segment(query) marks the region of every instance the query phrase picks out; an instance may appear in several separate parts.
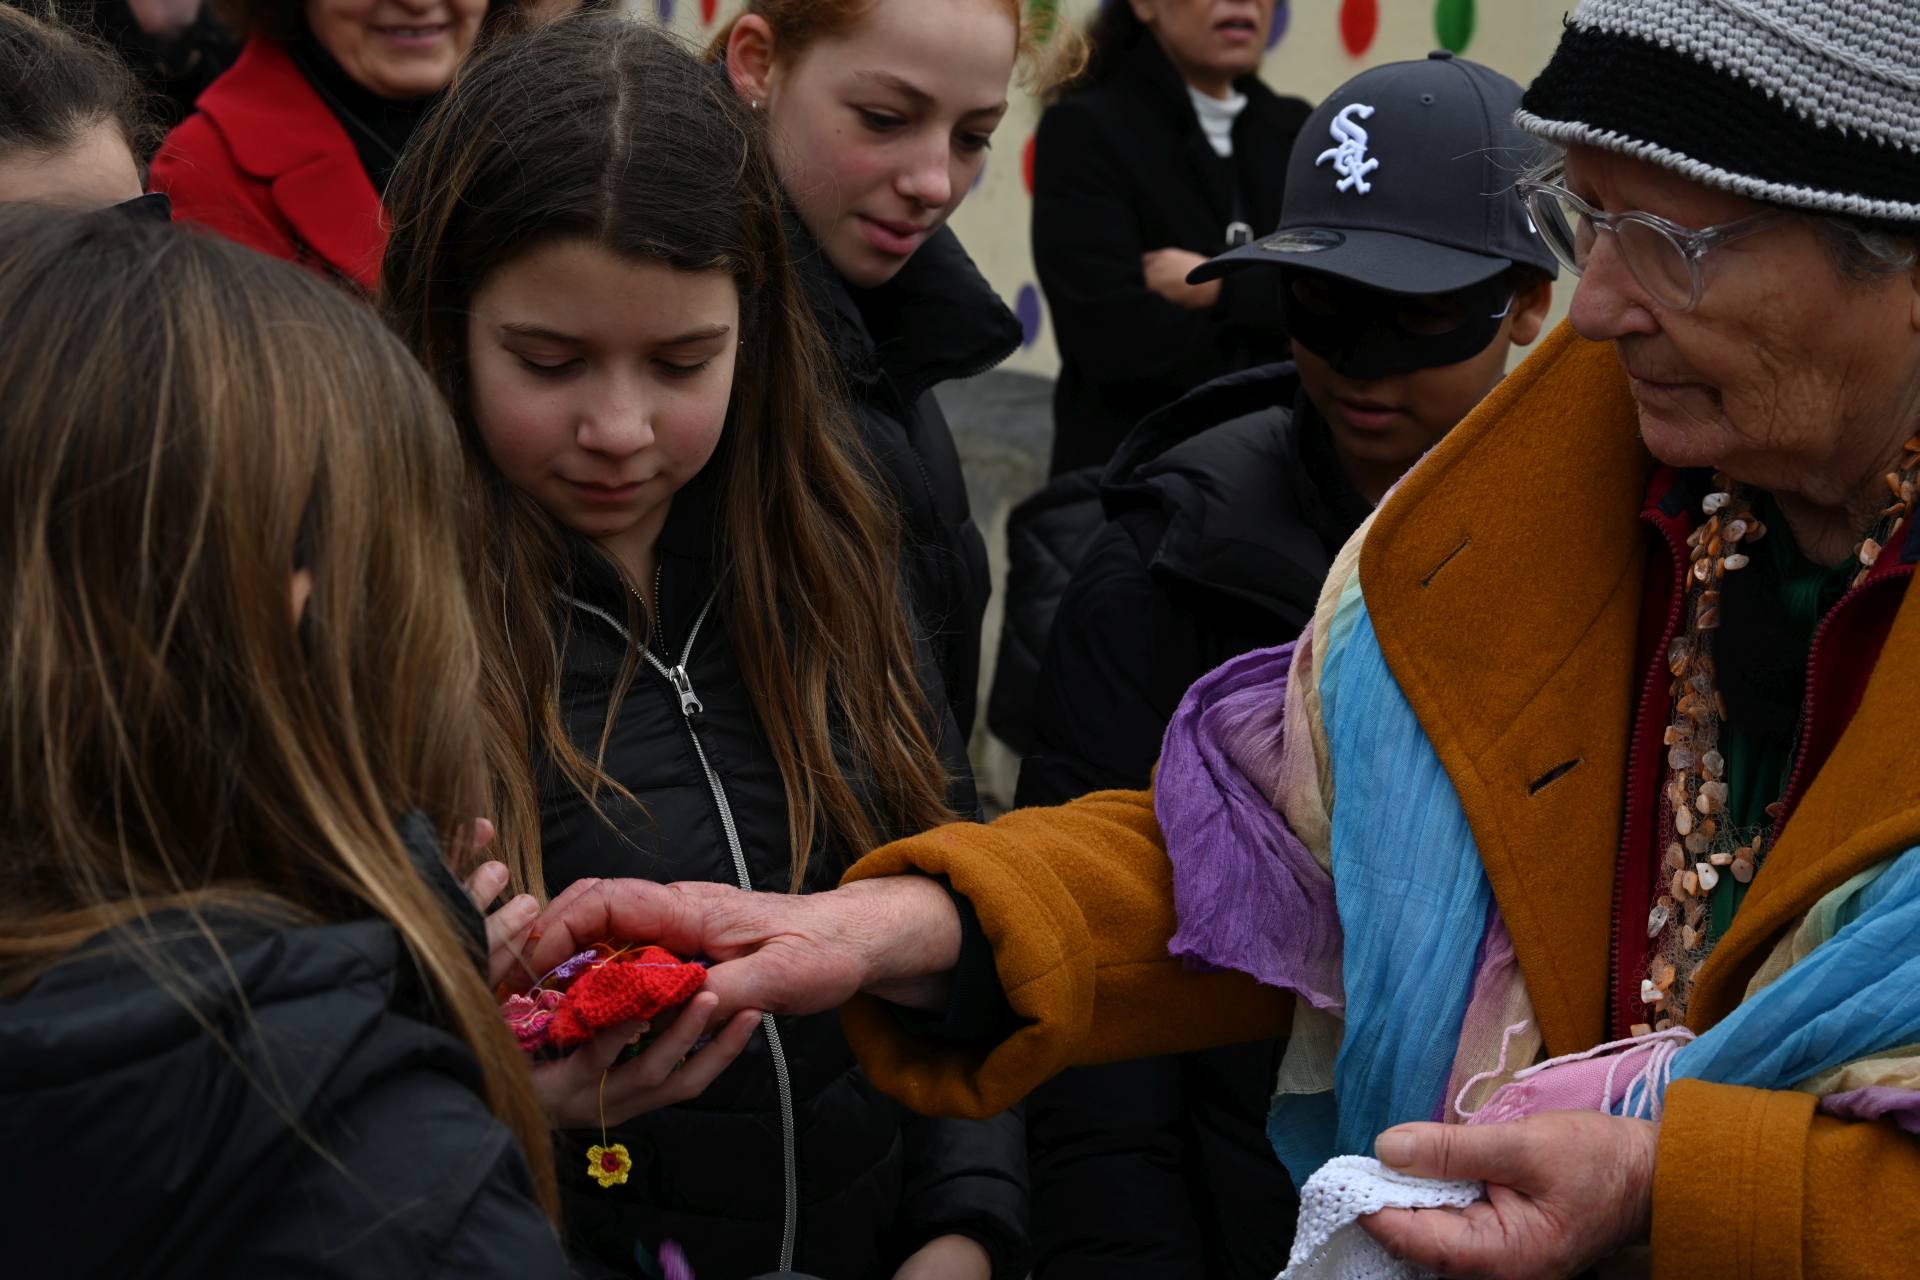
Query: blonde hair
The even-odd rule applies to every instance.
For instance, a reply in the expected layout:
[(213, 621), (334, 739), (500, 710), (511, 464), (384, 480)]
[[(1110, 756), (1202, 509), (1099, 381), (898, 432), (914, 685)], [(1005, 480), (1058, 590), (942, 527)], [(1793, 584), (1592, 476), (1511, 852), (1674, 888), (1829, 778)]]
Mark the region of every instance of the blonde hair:
[[(18, 207), (0, 211), (0, 311), (10, 323), (0, 354), (0, 637), (0, 996), (18, 994), (82, 944), (103, 934), (131, 951), (192, 1010), (191, 980), (165, 959), (153, 918), (183, 919), (218, 947), (209, 912), (240, 911), (289, 925), (381, 916), (396, 928), (456, 1034), (475, 1052), (487, 1104), (520, 1141), (544, 1206), (556, 1213), (550, 1140), (523, 1062), (482, 979), (470, 929), (412, 866), (398, 824), (415, 810), (447, 841), (481, 812), (484, 765), (476, 715), (480, 652), (464, 589), (457, 540), (460, 459), (454, 430), (430, 383), (370, 311), (303, 272), (217, 240), (104, 212), (79, 217)], [(303, 620), (295, 618), (290, 585), (297, 568), (313, 574)]]

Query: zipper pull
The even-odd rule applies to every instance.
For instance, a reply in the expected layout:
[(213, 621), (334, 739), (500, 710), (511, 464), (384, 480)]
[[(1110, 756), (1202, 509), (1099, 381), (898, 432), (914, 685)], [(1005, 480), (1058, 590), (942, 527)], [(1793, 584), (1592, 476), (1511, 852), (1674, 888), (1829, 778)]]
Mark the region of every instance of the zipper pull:
[(669, 670), (667, 674), (679, 697), (681, 710), (684, 716), (691, 719), (702, 714), (704, 709), (694, 690), (692, 683), (684, 665), (678, 665)]

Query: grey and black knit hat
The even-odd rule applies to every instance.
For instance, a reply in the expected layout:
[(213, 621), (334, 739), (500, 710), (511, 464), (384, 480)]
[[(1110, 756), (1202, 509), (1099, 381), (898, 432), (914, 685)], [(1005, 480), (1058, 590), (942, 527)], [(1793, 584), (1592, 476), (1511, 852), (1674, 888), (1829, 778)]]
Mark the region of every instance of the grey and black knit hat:
[(1635, 156), (1704, 184), (1780, 205), (1847, 215), (1876, 224), (1920, 225), (1920, 0), (1579, 0), (1551, 62), (1524, 96), (1516, 121), (1527, 131), (1563, 145), (1585, 144)]

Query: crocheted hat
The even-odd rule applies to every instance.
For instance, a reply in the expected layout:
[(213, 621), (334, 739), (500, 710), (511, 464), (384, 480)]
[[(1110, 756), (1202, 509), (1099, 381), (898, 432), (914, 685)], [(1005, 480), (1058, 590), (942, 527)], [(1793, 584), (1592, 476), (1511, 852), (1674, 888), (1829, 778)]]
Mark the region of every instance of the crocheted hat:
[(1768, 202), (1888, 224), (1920, 225), (1920, 0), (1580, 0), (1551, 62), (1523, 97), (1517, 124), (1553, 142), (1601, 147), (1649, 161), (1700, 183)]

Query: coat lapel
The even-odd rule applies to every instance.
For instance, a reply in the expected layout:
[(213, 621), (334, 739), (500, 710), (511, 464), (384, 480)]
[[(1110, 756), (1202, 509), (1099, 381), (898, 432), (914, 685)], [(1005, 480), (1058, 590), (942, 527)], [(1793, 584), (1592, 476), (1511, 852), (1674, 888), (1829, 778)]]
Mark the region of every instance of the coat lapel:
[(386, 239), (379, 198), (357, 156), (352, 141), (281, 45), (257, 36), (250, 40), (233, 68), (203, 94), (196, 107), (217, 127), (242, 171), (269, 184), (273, 204), (301, 242), (311, 248), (330, 268), (372, 291)]
[(1614, 354), (1562, 328), (1401, 483), (1376, 520), (1361, 556), (1361, 581), (1383, 653), (1457, 790), (1516, 951), (1546, 1043), (1553, 1054), (1584, 1049), (1604, 1039), (1613, 881), (1621, 835), (1627, 750), (1637, 688), (1635, 657), (1647, 546), (1638, 512), (1653, 463), (1640, 443), (1632, 402)]

